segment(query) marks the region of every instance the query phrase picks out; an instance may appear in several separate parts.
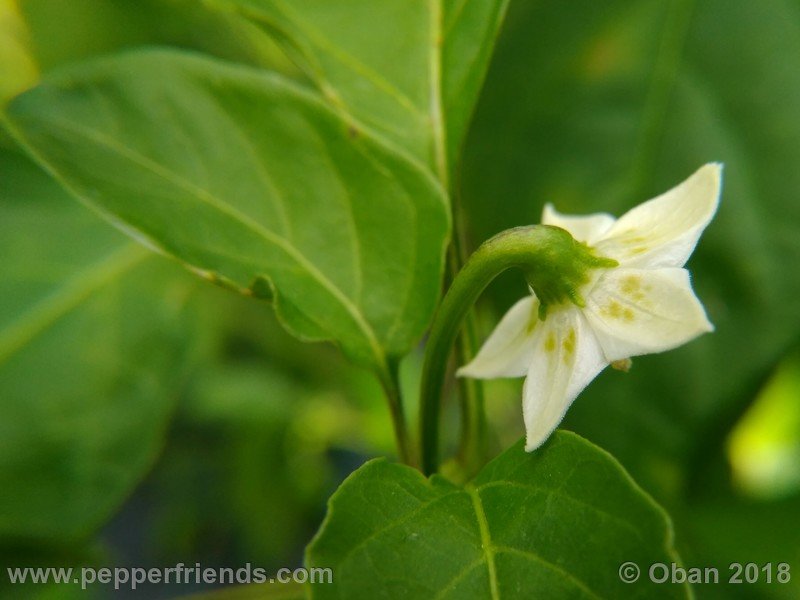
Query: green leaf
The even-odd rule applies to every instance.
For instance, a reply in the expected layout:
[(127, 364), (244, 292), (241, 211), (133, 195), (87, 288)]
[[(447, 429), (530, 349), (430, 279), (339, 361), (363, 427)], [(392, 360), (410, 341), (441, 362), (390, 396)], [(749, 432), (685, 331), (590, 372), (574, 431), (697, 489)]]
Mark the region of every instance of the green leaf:
[[(685, 473), (698, 470), (722, 446), (722, 439), (750, 401), (773, 364), (800, 336), (800, 207), (796, 196), (800, 185), (800, 122), (796, 117), (800, 96), (800, 14), (790, 2), (774, 0), (756, 4), (745, 0), (690, 2), (615, 1), (602, 4), (588, 0), (568, 4), (552, 0), (534, 3), (518, 2), (509, 14), (465, 157), (465, 202), (477, 241), (505, 228), (539, 221), (545, 201), (568, 213), (610, 212), (616, 215), (680, 182), (707, 160), (724, 161), (725, 169), (721, 206), (689, 264), (696, 289), (717, 331), (664, 356), (636, 358), (630, 374), (606, 372), (582, 394), (569, 412), (566, 424), (611, 451), (648, 490), (673, 494), (695, 483), (701, 489), (705, 480), (690, 481)], [(502, 307), (526, 291), (520, 277), (514, 287), (494, 290)]]
[(4, 543), (65, 544), (87, 534), (105, 520), (134, 487), (157, 455), (190, 356), (192, 323), (188, 301), (196, 284), (178, 269), (132, 243), (66, 197), (49, 178), (24, 157), (4, 150), (0, 155), (0, 327), (0, 536)]
[(221, 4), (232, 5), (262, 26), (286, 47), (287, 51), (308, 75), (331, 104), (376, 131), (427, 164), (446, 182), (463, 140), (508, 0), (486, 0), (478, 3), (465, 0), (363, 0), (333, 3), (326, 0), (217, 0)]
[(16, 94), (34, 84), (38, 78), (38, 67), (32, 55), (28, 33), (24, 22), (14, 2), (2, 1), (0, 5), (0, 106)]
[(226, 59), (269, 68), (288, 68), (295, 72), (281, 50), (254, 25), (241, 18), (214, 10), (195, 0), (139, 0), (135, 2), (120, 2), (116, 0), (73, 0), (69, 2), (55, 3), (49, 0), (21, 0), (19, 10), (29, 31), (34, 56), (44, 72), (72, 62), (133, 47), (150, 45), (171, 46), (194, 49)]
[(346, 122), (314, 97), (278, 76), (179, 53), (157, 51), (136, 53), (90, 63), (63, 74), (16, 99), (9, 107), (8, 121), (19, 138), (74, 194), (207, 278), (251, 295), (274, 295), (276, 309), (285, 326), (304, 339), (337, 341), (352, 359), (386, 373), (388, 357), (404, 354), (424, 331), (436, 302), (449, 223), (444, 194), (428, 173), (392, 152), (366, 132)]
[(481, 599), (488, 598), (686, 598), (689, 591), (683, 586), (653, 585), (644, 577), (636, 584), (621, 583), (618, 573), (621, 564), (630, 560), (645, 568), (654, 562), (670, 563), (677, 560), (672, 547), (672, 532), (667, 516), (630, 478), (611, 456), (575, 435), (561, 430), (535, 454), (526, 454), (520, 441), (485, 467), (475, 480), (461, 489), (437, 475), (427, 481), (417, 470), (380, 460), (371, 461), (350, 476), (330, 500), (327, 519), (306, 553), (307, 566), (333, 568), (334, 584), (312, 586), (312, 598), (363, 598), (376, 597)]

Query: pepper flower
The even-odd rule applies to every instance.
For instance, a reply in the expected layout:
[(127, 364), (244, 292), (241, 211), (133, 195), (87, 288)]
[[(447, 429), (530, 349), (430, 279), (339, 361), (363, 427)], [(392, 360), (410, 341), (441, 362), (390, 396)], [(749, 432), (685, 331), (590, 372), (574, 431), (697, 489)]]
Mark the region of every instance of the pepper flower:
[(597, 259), (580, 273), (579, 284), (563, 291), (552, 285), (553, 278), (537, 281), (535, 272), (529, 278), (531, 293), (511, 307), (471, 362), (458, 370), (458, 376), (477, 378), (526, 377), (523, 389), (523, 411), (526, 430), (526, 452), (538, 448), (558, 426), (575, 397), (609, 364), (624, 366), (631, 357), (670, 350), (714, 329), (691, 286), (689, 272), (683, 267), (717, 209), (721, 185), (721, 164), (706, 164), (677, 187), (630, 210), (618, 220), (605, 212), (584, 216), (561, 215), (549, 204), (544, 207), (542, 223), (569, 231), (581, 249)]

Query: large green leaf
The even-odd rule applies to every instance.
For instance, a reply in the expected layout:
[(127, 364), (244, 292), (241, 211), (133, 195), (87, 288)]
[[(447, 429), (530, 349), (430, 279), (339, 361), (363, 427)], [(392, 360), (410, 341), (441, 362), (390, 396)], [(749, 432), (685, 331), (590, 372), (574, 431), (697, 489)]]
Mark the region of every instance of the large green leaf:
[(224, 14), (196, 0), (138, 0), (134, 2), (121, 2), (117, 0), (71, 0), (67, 2), (53, 2), (49, 0), (13, 0), (12, 4), (17, 3), (24, 22), (30, 32), (31, 44), (35, 60), (45, 73), (63, 64), (79, 61), (89, 57), (143, 45), (167, 45), (194, 49), (227, 59), (270, 68), (279, 68), (289, 64), (282, 51), (262, 34), (259, 28), (234, 15)]
[(427, 481), (417, 470), (380, 460), (369, 462), (348, 479), (330, 500), (328, 517), (307, 551), (306, 566), (333, 568), (334, 583), (311, 586), (313, 598), (529, 598), (683, 598), (689, 593), (683, 585), (652, 585), (645, 575), (637, 584), (622, 583), (618, 574), (621, 564), (630, 560), (645, 568), (655, 562), (675, 562), (670, 524), (664, 512), (642, 492), (611, 456), (572, 433), (561, 431), (535, 454), (526, 454), (520, 441), (484, 468), (475, 480), (462, 489), (437, 476)]
[[(717, 331), (665, 356), (637, 358), (630, 374), (605, 373), (576, 400), (566, 424), (612, 451), (648, 489), (676, 491), (687, 485), (685, 471), (700, 467), (750, 400), (769, 368), (800, 333), (800, 202), (796, 201), (800, 183), (800, 119), (800, 14), (793, 3), (782, 0), (704, 0), (697, 2), (563, 2), (516, 3), (499, 46), (465, 158), (464, 190), (477, 240), (508, 227), (538, 221), (545, 201), (569, 213), (608, 211), (616, 214), (677, 184), (701, 164), (714, 159), (726, 163), (721, 207), (689, 264), (695, 286)], [(502, 306), (525, 291), (521, 278), (516, 288), (503, 290)]]
[(274, 75), (183, 54), (159, 51), (128, 54), (115, 59), (95, 61), (63, 74), (16, 99), (9, 107), (8, 119), (17, 136), (75, 195), (210, 279), (249, 294), (274, 297), (277, 312), (287, 326), (302, 338), (335, 340), (355, 361), (386, 371), (387, 356), (404, 354), (422, 333), (436, 304), (448, 223), (446, 201), (440, 187), (428, 173), (390, 151), (368, 133), (349, 124), (314, 97)]
[(334, 2), (327, 0), (218, 0), (235, 7), (261, 25), (286, 46), (289, 53), (314, 82), (331, 104), (374, 129), (427, 164), (445, 181), (461, 146), (508, 0), (486, 0), (479, 2), (464, 0), (369, 0)]
[(0, 544), (42, 542), (57, 544), (85, 535), (105, 520), (129, 493), (155, 458), (183, 378), (192, 343), (191, 293), (197, 284), (178, 269), (134, 244), (64, 196), (57, 186), (25, 157), (6, 151), (0, 153), (0, 360)]

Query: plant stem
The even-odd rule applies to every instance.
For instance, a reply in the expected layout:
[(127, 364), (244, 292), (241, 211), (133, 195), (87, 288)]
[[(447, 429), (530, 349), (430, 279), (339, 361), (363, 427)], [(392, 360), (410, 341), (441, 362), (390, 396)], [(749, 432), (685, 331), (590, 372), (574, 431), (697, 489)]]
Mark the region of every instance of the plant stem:
[[(458, 454), (461, 464), (468, 473), (476, 472), (482, 465), (486, 454), (487, 440), (486, 417), (482, 382), (472, 379), (458, 378), (459, 398), (462, 418), (459, 439)], [(467, 259), (463, 213), (457, 195), (453, 193), (453, 237), (448, 254), (448, 288)], [(467, 364), (474, 356), (478, 347), (478, 326), (474, 311), (467, 313), (464, 324), (455, 342), (455, 354), (459, 365)]]
[(554, 253), (566, 234), (571, 241), (571, 236), (559, 228), (543, 225), (535, 225), (507, 230), (488, 240), (477, 249), (454, 279), (438, 311), (429, 336), (423, 367), (420, 395), (420, 423), (421, 465), (424, 474), (431, 474), (437, 470), (439, 462), (439, 421), (441, 405), (441, 395), (449, 354), (465, 316), (483, 291), (496, 276), (512, 267), (520, 268), (527, 273), (532, 273), (552, 265)]
[(399, 363), (395, 360), (390, 360), (388, 364), (388, 370), (380, 376), (381, 385), (387, 398), (392, 419), (396, 445), (399, 459), (404, 463), (410, 466), (417, 466), (414, 457), (413, 448), (408, 431), (404, 408), (399, 382)]
[[(459, 378), (458, 381), (461, 398), (462, 422), (459, 437), (458, 454), (461, 463), (467, 473), (472, 474), (478, 471), (483, 464), (487, 451), (487, 425), (482, 381), (474, 379)], [(461, 333), (457, 338), (455, 344), (455, 353), (459, 365), (468, 364), (474, 357), (478, 346), (477, 339), (477, 324), (471, 313), (467, 313)]]

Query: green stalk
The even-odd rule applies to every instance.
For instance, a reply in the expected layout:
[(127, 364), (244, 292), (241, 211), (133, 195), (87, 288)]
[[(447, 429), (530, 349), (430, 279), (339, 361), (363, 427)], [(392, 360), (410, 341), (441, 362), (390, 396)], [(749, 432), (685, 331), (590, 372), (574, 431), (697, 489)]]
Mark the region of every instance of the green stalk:
[(490, 282), (501, 273), (515, 266), (521, 270), (541, 301), (540, 318), (545, 319), (547, 305), (569, 300), (579, 305), (583, 302), (577, 291), (586, 280), (588, 269), (614, 266), (617, 262), (595, 256), (589, 248), (573, 239), (569, 233), (560, 228), (546, 225), (533, 225), (504, 231), (482, 244), (469, 259), (453, 281), (438, 311), (429, 336), (423, 367), (420, 395), (420, 422), (421, 468), (426, 475), (437, 471), (439, 463), (439, 424), (441, 408), (441, 395), (449, 355), (466, 314)]
[(404, 407), (399, 383), (398, 362), (393, 360), (389, 362), (387, 371), (381, 374), (380, 381), (388, 402), (392, 420), (398, 456), (402, 462), (410, 466), (417, 466), (413, 451), (413, 446), (408, 431)]
[[(461, 414), (461, 424), (459, 437), (458, 456), (461, 464), (467, 473), (477, 472), (483, 464), (488, 446), (485, 408), (482, 381), (460, 377), (458, 381), (458, 392)], [(465, 248), (463, 216), (459, 203), (453, 194), (454, 232), (448, 255), (448, 288), (468, 258)], [(479, 346), (478, 324), (474, 312), (469, 312), (466, 316), (463, 326), (455, 342), (455, 356), (459, 365), (467, 364), (474, 356)]]

